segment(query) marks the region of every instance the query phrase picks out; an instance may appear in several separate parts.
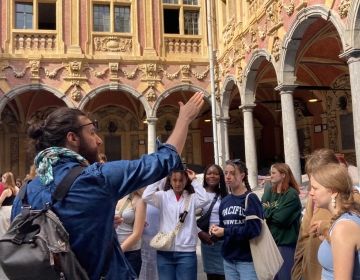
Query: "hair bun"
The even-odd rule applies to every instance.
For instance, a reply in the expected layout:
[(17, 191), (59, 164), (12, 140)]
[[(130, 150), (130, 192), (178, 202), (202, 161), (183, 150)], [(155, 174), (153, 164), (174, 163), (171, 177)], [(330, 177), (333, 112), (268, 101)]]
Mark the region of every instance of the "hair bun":
[(41, 137), (44, 133), (45, 125), (44, 127), (44, 122), (42, 121), (43, 122), (35, 123), (29, 126), (28, 133), (29, 137), (33, 139), (37, 139)]

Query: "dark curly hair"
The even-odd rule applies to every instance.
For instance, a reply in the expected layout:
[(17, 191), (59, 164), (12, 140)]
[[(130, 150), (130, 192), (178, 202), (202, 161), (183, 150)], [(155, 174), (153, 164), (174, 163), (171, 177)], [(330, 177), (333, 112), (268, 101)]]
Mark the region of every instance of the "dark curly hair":
[(164, 186), (164, 191), (168, 191), (168, 190), (172, 189), (171, 182), (171, 178), (173, 174), (178, 173), (182, 174), (183, 178), (184, 176), (186, 180), (186, 184), (184, 190), (187, 190), (189, 194), (195, 193), (194, 187), (191, 184), (191, 182), (187, 173), (185, 170), (173, 170), (168, 176), (166, 180), (165, 187)]
[(220, 176), (220, 178), (218, 188), (214, 189), (216, 194), (221, 196), (221, 198), (225, 197), (228, 193), (225, 181), (224, 173), (222, 169), (219, 165), (215, 164), (210, 164), (205, 168), (204, 173), (203, 187), (206, 189), (208, 186), (207, 182), (206, 181), (206, 175), (209, 168), (214, 167), (217, 169)]

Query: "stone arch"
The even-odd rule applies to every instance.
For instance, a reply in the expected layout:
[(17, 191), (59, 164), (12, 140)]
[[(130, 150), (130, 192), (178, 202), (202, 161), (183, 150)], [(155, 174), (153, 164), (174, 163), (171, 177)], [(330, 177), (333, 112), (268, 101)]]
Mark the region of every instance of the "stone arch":
[(234, 85), (238, 88), (238, 90), (240, 95), (240, 90), (239, 88), (237, 78), (236, 80), (235, 76), (230, 75), (226, 77), (223, 83), (223, 86), (220, 92), (221, 94), (222, 99), (221, 102), (221, 107), (222, 117), (228, 118), (229, 116), (229, 109), (230, 103), (231, 91)]
[[(204, 93), (204, 97), (206, 101), (210, 104), (211, 104), (211, 99), (210, 101), (211, 96), (209, 92), (202, 88), (194, 85), (188, 84), (182, 84), (177, 86), (170, 88), (162, 93), (157, 99), (153, 107), (152, 111), (150, 115), (146, 115), (149, 117), (156, 117), (156, 113), (162, 101), (166, 98), (171, 94), (175, 92), (184, 91), (188, 91), (195, 92), (200, 91)], [(217, 103), (217, 111), (218, 113), (220, 108), (219, 108)]]
[(255, 51), (247, 65), (245, 69), (244, 74), (243, 80), (245, 81), (242, 86), (241, 95), (242, 106), (243, 105), (253, 104), (255, 100), (255, 95), (254, 95), (256, 87), (256, 79), (260, 65), (265, 60), (271, 63), (276, 73), (276, 68), (271, 60), (271, 56), (266, 49), (260, 49)]
[(42, 90), (44, 90), (53, 94), (60, 99), (70, 108), (74, 107), (74, 105), (66, 96), (66, 95), (56, 89), (44, 84), (30, 84), (21, 86), (14, 88), (0, 98), (0, 117), (7, 103), (14, 98), (19, 95), (27, 91)]
[(128, 93), (135, 98), (138, 99), (143, 106), (148, 117), (149, 116), (151, 115), (151, 108), (145, 97), (140, 93), (133, 88), (129, 86), (121, 84), (111, 85), (113, 84), (106, 84), (108, 85), (103, 85), (94, 89), (87, 94), (81, 101), (78, 106), (79, 109), (83, 110), (88, 102), (93, 98), (105, 91), (122, 91)]
[(347, 24), (349, 47), (356, 49), (360, 49), (360, 35), (359, 37), (360, 31), (360, 1), (351, 1), (351, 5), (350, 10), (348, 14), (347, 20)]
[(346, 42), (345, 38), (340, 36), (340, 34), (345, 34), (345, 27), (338, 15), (331, 10), (326, 7), (322, 5), (316, 5), (304, 9), (300, 11), (296, 18), (296, 19), (286, 34), (284, 39), (282, 48), (284, 52), (282, 56), (281, 55), (279, 78), (279, 82), (283, 84), (292, 84), (296, 81), (295, 72), (296, 56), (304, 34), (309, 26), (316, 20), (320, 17), (321, 18), (332, 23), (337, 31), (341, 40), (343, 50), (346, 49)]

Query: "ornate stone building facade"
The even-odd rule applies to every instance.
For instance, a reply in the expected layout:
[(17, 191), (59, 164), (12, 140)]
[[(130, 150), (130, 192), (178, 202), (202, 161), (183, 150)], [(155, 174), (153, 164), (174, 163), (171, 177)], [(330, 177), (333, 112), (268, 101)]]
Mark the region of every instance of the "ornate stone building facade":
[[(26, 153), (26, 130), (31, 121), (43, 118), (57, 106), (77, 107), (88, 111), (99, 124), (99, 132), (104, 140), (103, 150), (113, 159), (130, 159), (154, 150), (155, 137), (159, 135), (165, 140), (172, 130), (178, 109), (178, 101), (185, 101), (197, 90), (204, 91), (207, 102), (198, 119), (192, 123), (183, 157), (187, 162), (203, 166), (214, 161), (213, 143), (210, 72), (215, 71), (217, 161), (221, 164), (228, 158), (240, 157), (247, 160), (252, 185), (256, 184), (257, 174), (275, 160), (285, 160), (299, 179), (301, 172), (301, 160), (315, 148), (328, 147), (345, 154), (346, 158), (360, 166), (360, 140), (359, 83), (357, 79), (360, 70), (359, 53), (360, 1), (340, 0), (274, 0), (270, 1), (250, 0), (151, 0), (147, 1), (127, 0), (45, 0), (0, 0), (1, 20), (0, 45), (0, 171), (11, 170), (20, 176), (25, 175), (33, 157)], [(216, 57), (214, 70), (209, 67), (208, 20), (212, 26), (211, 34)], [(208, 16), (206, 6), (211, 3), (212, 15)]]

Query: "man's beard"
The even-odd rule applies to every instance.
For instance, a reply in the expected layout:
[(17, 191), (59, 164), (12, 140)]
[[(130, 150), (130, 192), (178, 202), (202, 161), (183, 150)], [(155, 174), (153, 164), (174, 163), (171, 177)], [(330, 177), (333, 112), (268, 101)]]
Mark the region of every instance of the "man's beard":
[(98, 150), (96, 149), (90, 150), (86, 142), (81, 136), (80, 138), (80, 143), (79, 150), (79, 154), (82, 156), (91, 164), (99, 161), (98, 156)]

